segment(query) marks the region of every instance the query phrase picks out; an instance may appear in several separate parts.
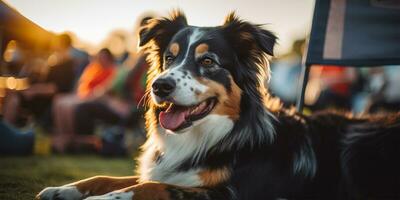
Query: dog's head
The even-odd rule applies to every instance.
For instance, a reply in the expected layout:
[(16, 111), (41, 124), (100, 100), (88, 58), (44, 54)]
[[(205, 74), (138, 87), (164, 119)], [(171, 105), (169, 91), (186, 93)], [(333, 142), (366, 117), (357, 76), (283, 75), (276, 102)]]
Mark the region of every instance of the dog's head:
[(185, 16), (180, 12), (175, 12), (170, 18), (154, 19), (140, 30), (140, 46), (144, 47), (149, 54), (149, 58), (152, 64), (149, 74), (147, 89), (151, 95), (153, 107), (157, 108), (152, 111), (158, 118), (157, 122), (165, 129), (178, 133), (183, 130), (196, 126), (196, 123), (213, 115), (225, 116), (234, 122), (244, 117), (252, 121), (259, 109), (263, 109), (264, 82), (269, 70), (266, 55), (272, 55), (276, 39), (275, 35), (257, 25), (240, 20), (233, 13), (227, 16), (223, 25), (215, 27), (198, 27), (188, 25)]

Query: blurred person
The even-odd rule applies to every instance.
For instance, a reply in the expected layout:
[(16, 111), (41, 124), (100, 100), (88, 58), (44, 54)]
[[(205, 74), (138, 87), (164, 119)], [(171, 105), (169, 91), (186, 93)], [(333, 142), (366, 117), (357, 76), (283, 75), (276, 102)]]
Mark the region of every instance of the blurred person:
[[(318, 110), (333, 107), (350, 110), (351, 108), (353, 85), (357, 79), (357, 74), (354, 68), (339, 66), (318, 65), (316, 66), (312, 66), (310, 72), (310, 79), (307, 86), (306, 92), (306, 104), (310, 105), (313, 110)], [(310, 94), (316, 94), (312, 101), (311, 98), (307, 98)]]
[[(76, 109), (75, 114), (75, 132), (81, 134), (93, 134), (96, 126), (100, 121), (103, 124), (120, 127), (117, 129), (113, 129), (114, 133), (108, 135), (123, 135), (123, 129), (127, 127), (135, 129), (135, 132), (141, 132), (140, 128), (142, 120), (141, 120), (143, 112), (138, 106), (145, 92), (145, 85), (149, 66), (146, 60), (146, 56), (141, 51), (136, 54), (130, 55), (129, 59), (119, 68), (113, 81), (112, 87), (102, 97), (79, 104)], [(145, 16), (141, 20), (136, 29), (147, 23), (148, 20), (153, 17)], [(107, 141), (103, 141), (103, 149), (107, 149)], [(114, 151), (118, 147), (114, 147), (104, 151)], [(114, 130), (119, 130), (120, 134), (116, 134)], [(109, 136), (105, 138), (111, 138), (114, 136)], [(118, 138), (123, 140), (123, 137)]]
[[(41, 67), (46, 67), (45, 73), (40, 74), (44, 77), (36, 79), (36, 82), (31, 82), (30, 87), (21, 91), (13, 91), (8, 94), (5, 102), (3, 114), (4, 114), (4, 120), (11, 124), (15, 125), (20, 113), (24, 113), (23, 111), (33, 115), (44, 128), (50, 127), (52, 123), (51, 114), (53, 99), (57, 94), (68, 93), (72, 91), (74, 86), (74, 63), (69, 54), (68, 49), (69, 48), (64, 41), (63, 35), (59, 35), (54, 38), (53, 45), (54, 53), (49, 58), (46, 66), (41, 65)], [(31, 67), (30, 65), (25, 67)]]
[(121, 155), (123, 151), (124, 145), (125, 130), (128, 128), (133, 130), (135, 134), (135, 139), (144, 139), (144, 132), (141, 128), (142, 117), (143, 111), (138, 106), (145, 90), (146, 74), (149, 66), (145, 60), (145, 56), (141, 56), (133, 68), (121, 67), (116, 75), (111, 88), (106, 93), (100, 97), (78, 104), (75, 110), (75, 133), (82, 135), (94, 135), (97, 126), (101, 124), (103, 128), (101, 130), (102, 146), (101, 153), (105, 155)]
[(76, 132), (83, 134), (93, 134), (95, 122), (99, 120), (112, 124), (129, 125), (125, 123), (133, 123), (137, 120), (132, 120), (124, 121), (128, 119), (132, 113), (139, 111), (137, 107), (143, 95), (145, 90), (146, 74), (149, 66), (145, 60), (145, 56), (143, 54), (137, 61), (136, 65), (130, 69), (123, 67), (116, 75), (112, 84), (112, 86), (104, 95), (82, 103), (77, 106), (76, 111)]
[(384, 111), (391, 111), (400, 109), (400, 92), (399, 88), (400, 82), (400, 78), (398, 75), (400, 72), (400, 66), (396, 66), (385, 66), (369, 69), (369, 75), (368, 80), (369, 90), (371, 94), (369, 96), (368, 103), (366, 107), (367, 111), (372, 113)]
[(107, 46), (113, 54), (115, 56), (115, 60), (117, 64), (117, 66), (121, 66), (122, 63), (128, 58), (129, 54), (128, 50), (127, 49), (127, 41), (129, 33), (125, 30), (121, 29), (117, 29), (113, 31), (108, 35), (107, 39), (103, 42), (103, 46)]
[(384, 78), (386, 85), (385, 89), (384, 90), (385, 102), (389, 104), (396, 104), (396, 110), (400, 109), (399, 108), (400, 98), (400, 88), (399, 90), (400, 82), (400, 75), (399, 77), (400, 71), (400, 66), (398, 65), (392, 65), (390, 66), (384, 66)]
[(80, 50), (76, 48), (71, 48), (70, 51), (70, 53), (72, 57), (75, 61), (76, 62), (75, 66), (75, 73), (76, 81), (78, 81), (82, 74), (85, 68), (89, 63), (89, 55), (87, 52)]
[(95, 59), (87, 66), (82, 75), (78, 83), (77, 94), (81, 99), (90, 98), (102, 95), (106, 91), (107, 87), (111, 82), (116, 71), (116, 66), (114, 57), (112, 53), (106, 48), (99, 51)]
[(277, 59), (272, 62), (271, 67), (272, 74), (271, 79), (269, 84), (270, 90), (273, 94), (278, 96), (285, 104), (290, 105), (295, 103), (297, 95), (297, 88), (300, 74), (302, 65), (302, 57), (305, 43), (305, 39), (300, 39), (295, 41), (292, 45), (292, 49), (288, 54), (284, 55)]
[(77, 82), (82, 74), (85, 68), (89, 63), (90, 62), (89, 58), (90, 58), (89, 54), (87, 52), (80, 49), (74, 47), (73, 44), (73, 39), (74, 37), (76, 41), (76, 37), (72, 34), (74, 33), (64, 33), (62, 34), (65, 39), (66, 45), (69, 46), (69, 53), (71, 57), (74, 61), (75, 67), (74, 65), (75, 75), (75, 81)]
[[(57, 98), (54, 108), (55, 127), (53, 141), (53, 145), (56, 150), (62, 152), (64, 151), (66, 147), (76, 135), (74, 131), (75, 111), (76, 106), (83, 102), (98, 98), (106, 92), (110, 86), (114, 77), (116, 71), (116, 67), (114, 57), (110, 51), (106, 48), (102, 48), (85, 69), (78, 82), (76, 94), (64, 95)], [(88, 141), (97, 144), (94, 138), (87, 138)]]
[(84, 51), (74, 47), (72, 44), (72, 38), (71, 33), (63, 33), (58, 36), (60, 38), (59, 41), (59, 46), (63, 46), (66, 50), (69, 55), (69, 58), (73, 60), (74, 66), (75, 78), (75, 82), (79, 80), (79, 78), (82, 74), (85, 68), (89, 63), (89, 55), (88, 53)]

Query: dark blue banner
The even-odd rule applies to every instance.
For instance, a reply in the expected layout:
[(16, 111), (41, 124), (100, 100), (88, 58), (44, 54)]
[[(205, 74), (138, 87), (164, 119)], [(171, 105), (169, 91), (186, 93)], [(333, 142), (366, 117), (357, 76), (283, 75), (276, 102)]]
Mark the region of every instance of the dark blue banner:
[(400, 0), (316, 0), (316, 4), (314, 14), (312, 27), (306, 61), (306, 65), (319, 64), (354, 66), (364, 66), (395, 65), (400, 64)]

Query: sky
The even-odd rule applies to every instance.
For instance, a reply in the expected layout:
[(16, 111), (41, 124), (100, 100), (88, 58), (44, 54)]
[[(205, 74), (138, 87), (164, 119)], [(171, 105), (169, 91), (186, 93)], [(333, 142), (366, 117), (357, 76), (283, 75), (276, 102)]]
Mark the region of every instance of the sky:
[(151, 11), (162, 15), (166, 15), (173, 9), (179, 8), (184, 11), (188, 19), (189, 24), (199, 26), (211, 26), (220, 25), (225, 17), (229, 12), (234, 11), (242, 18), (255, 23), (263, 24), (267, 24), (265, 27), (277, 34), (279, 38), (278, 45), (276, 49), (278, 53), (283, 53), (289, 50), (293, 40), (306, 36), (309, 32), (311, 25), (312, 15), (314, 4), (314, 0), (200, 0), (93, 0), (4, 0), (23, 15), (47, 30), (59, 33), (66, 31), (74, 32), (81, 40), (94, 44), (98, 44), (105, 39), (110, 32), (115, 29), (125, 29), (132, 32), (138, 16), (145, 12)]

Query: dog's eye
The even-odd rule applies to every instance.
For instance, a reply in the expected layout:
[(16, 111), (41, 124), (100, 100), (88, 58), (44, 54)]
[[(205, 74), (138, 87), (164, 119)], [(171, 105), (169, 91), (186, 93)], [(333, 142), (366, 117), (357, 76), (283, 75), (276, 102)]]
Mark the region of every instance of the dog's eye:
[(205, 58), (201, 60), (201, 65), (205, 66), (208, 67), (206, 66), (211, 66), (215, 63), (214, 62), (211, 58)]
[(174, 61), (174, 57), (170, 56), (166, 56), (165, 58), (165, 62), (168, 66), (170, 64)]

